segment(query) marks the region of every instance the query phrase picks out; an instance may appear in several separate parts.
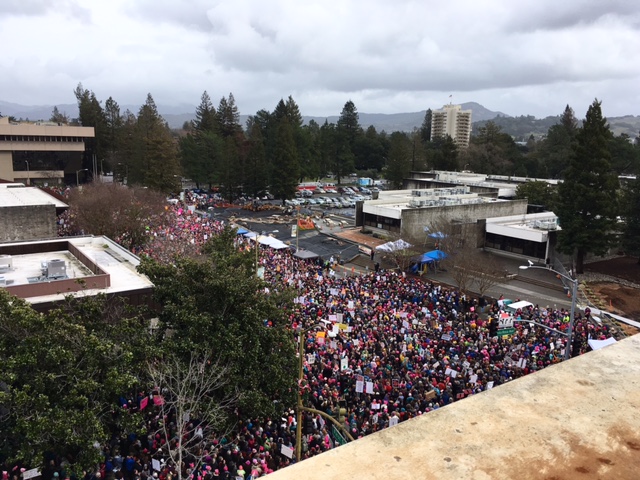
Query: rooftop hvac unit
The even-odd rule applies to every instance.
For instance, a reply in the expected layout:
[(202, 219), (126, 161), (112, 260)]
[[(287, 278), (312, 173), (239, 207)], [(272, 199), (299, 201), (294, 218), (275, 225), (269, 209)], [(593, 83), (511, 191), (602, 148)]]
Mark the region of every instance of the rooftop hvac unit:
[(12, 255), (0, 255), (0, 271), (8, 271), (13, 269), (13, 260), (11, 256)]
[(66, 272), (66, 265), (64, 260), (60, 259), (50, 260), (47, 264), (47, 271), (46, 275), (47, 279), (59, 279), (67, 277)]

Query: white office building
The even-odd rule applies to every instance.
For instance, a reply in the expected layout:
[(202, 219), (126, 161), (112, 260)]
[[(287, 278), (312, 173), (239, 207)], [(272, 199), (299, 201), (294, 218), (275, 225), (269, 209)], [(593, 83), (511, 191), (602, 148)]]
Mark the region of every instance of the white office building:
[(471, 132), (472, 110), (462, 110), (460, 105), (448, 104), (450, 105), (444, 105), (442, 109), (433, 111), (432, 115), (431, 130), (431, 140), (444, 137), (448, 135), (453, 139), (458, 147), (463, 148), (468, 147)]

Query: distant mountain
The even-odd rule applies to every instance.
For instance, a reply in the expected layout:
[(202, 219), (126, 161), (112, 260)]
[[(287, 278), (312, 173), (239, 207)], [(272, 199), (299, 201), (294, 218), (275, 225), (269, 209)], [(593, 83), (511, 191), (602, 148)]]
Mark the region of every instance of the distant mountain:
[[(359, 113), (360, 123), (365, 129), (372, 125), (379, 131), (383, 130), (389, 133), (396, 131), (410, 131), (421, 126), (425, 116), (426, 110), (418, 112), (390, 114), (381, 114)], [(54, 106), (25, 106), (0, 100), (0, 112), (4, 115), (10, 115), (19, 119), (40, 120), (49, 120)], [(158, 109), (171, 128), (181, 128), (186, 121), (192, 121), (195, 117), (195, 106), (186, 104), (171, 106), (158, 105)], [(477, 121), (491, 119), (498, 117), (508, 117), (503, 112), (494, 112), (475, 102), (462, 103), (462, 108), (472, 110), (472, 121)], [(56, 106), (61, 113), (66, 113), (69, 118), (77, 118), (78, 114), (77, 104), (63, 104)], [(337, 123), (339, 115), (325, 117), (311, 116), (302, 116), (305, 124), (314, 119), (318, 124), (323, 124), (326, 120), (330, 123)], [(139, 110), (139, 106), (131, 105), (121, 105), (122, 113), (128, 109), (135, 113)], [(246, 122), (248, 115), (241, 115), (240, 120), (243, 127)]]
[[(558, 122), (558, 117), (554, 116), (538, 119), (532, 116), (512, 117), (502, 112), (490, 110), (475, 102), (469, 102), (461, 104), (462, 109), (472, 111), (472, 119), (475, 131), (490, 119), (501, 126), (502, 130), (518, 140), (522, 139), (526, 140), (531, 134), (538, 136), (545, 135), (549, 127)], [(409, 132), (422, 125), (426, 111), (422, 110), (418, 112), (387, 114), (358, 113), (361, 126), (365, 129), (373, 125), (378, 132), (383, 131), (390, 133), (396, 131), (404, 131)], [(10, 115), (19, 119), (40, 120), (48, 120), (51, 116), (54, 105), (26, 106), (8, 102), (0, 100), (0, 112), (6, 116)], [(195, 105), (182, 104), (178, 106), (170, 106), (158, 105), (158, 110), (171, 128), (180, 129), (186, 122), (195, 119)], [(607, 118), (614, 134), (619, 135), (623, 133), (635, 138), (640, 130), (640, 116), (629, 115), (622, 117), (613, 117)], [(67, 114), (69, 118), (77, 118), (78, 114), (77, 104), (61, 104), (57, 106), (59, 111)], [(337, 123), (339, 115), (325, 117), (311, 116), (302, 116), (305, 124), (312, 120), (322, 125), (326, 120), (330, 123)], [(127, 109), (137, 114), (140, 107), (136, 105), (120, 105), (123, 114)], [(240, 115), (240, 122), (244, 126), (249, 115)]]

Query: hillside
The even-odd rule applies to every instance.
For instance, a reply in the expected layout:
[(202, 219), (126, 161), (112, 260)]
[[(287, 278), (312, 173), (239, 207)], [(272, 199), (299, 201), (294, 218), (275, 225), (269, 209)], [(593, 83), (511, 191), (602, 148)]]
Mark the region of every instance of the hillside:
[[(472, 109), (472, 116), (474, 132), (490, 120), (501, 126), (502, 130), (518, 140), (525, 140), (532, 134), (537, 137), (545, 135), (549, 127), (558, 122), (559, 116), (550, 116), (543, 119), (537, 119), (532, 116), (524, 116), (512, 117), (502, 112), (490, 110), (475, 102), (467, 102), (460, 105), (464, 110)], [(379, 131), (385, 131), (389, 133), (396, 131), (404, 131), (409, 132), (421, 126), (425, 116), (426, 110), (415, 112), (390, 114), (368, 113), (359, 112), (360, 125), (365, 129), (372, 125)], [(0, 100), (0, 112), (4, 115), (10, 115), (20, 119), (41, 120), (50, 118), (54, 105), (26, 106)], [(158, 109), (171, 128), (181, 128), (185, 122), (194, 119), (195, 106), (183, 104), (178, 106), (168, 106), (158, 105)], [(608, 119), (612, 130), (616, 136), (624, 133), (635, 138), (640, 130), (640, 116), (629, 115), (621, 117), (612, 117)], [(78, 114), (77, 104), (59, 104), (57, 109), (71, 118), (77, 118)], [(326, 121), (333, 123), (337, 122), (339, 115), (329, 116), (330, 117), (302, 116), (305, 124), (312, 120), (322, 125)], [(130, 110), (135, 113), (140, 109), (138, 105), (121, 105), (121, 111)], [(244, 126), (249, 115), (240, 115), (240, 123)]]

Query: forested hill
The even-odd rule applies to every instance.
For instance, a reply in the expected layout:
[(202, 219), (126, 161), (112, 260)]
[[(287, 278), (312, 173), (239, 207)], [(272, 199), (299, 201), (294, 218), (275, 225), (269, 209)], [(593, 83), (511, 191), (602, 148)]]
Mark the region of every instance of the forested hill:
[[(491, 121), (500, 127), (502, 132), (511, 136), (517, 141), (527, 141), (532, 134), (536, 139), (545, 136), (550, 127), (560, 122), (560, 116), (550, 116), (543, 119), (538, 119), (529, 115), (530, 116), (507, 117), (502, 116), (487, 120), (478, 121), (474, 121), (472, 134), (476, 135), (481, 127), (485, 126), (488, 121)], [(632, 138), (636, 138), (640, 131), (640, 116), (629, 115), (622, 117), (612, 117), (607, 119), (612, 132), (617, 136), (625, 134)]]

